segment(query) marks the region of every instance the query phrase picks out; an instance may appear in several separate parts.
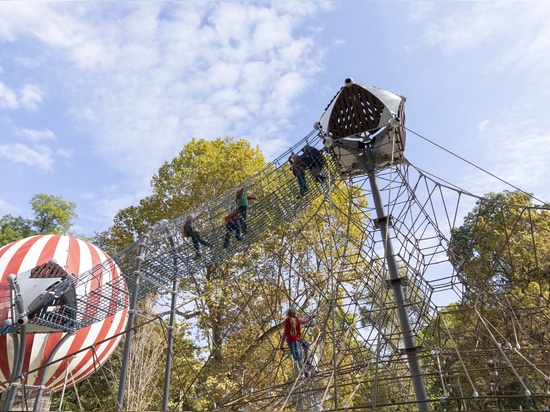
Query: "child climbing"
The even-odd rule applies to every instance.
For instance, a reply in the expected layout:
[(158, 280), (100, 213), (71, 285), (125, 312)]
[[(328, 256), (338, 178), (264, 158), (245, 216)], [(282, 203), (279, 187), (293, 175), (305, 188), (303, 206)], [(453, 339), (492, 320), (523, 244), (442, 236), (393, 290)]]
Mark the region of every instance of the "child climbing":
[(231, 236), (231, 232), (235, 231), (235, 236), (238, 241), (242, 240), (240, 232), (240, 227), (239, 216), (237, 210), (233, 210), (230, 214), (225, 217), (225, 225), (226, 231), (224, 239), (223, 247), (226, 248), (229, 246), (230, 236)]
[(239, 221), (241, 228), (242, 233), (244, 236), (247, 232), (247, 225), (246, 221), (247, 217), (247, 212), (249, 201), (255, 201), (258, 199), (253, 196), (247, 196), (243, 186), (236, 193), (236, 201), (237, 211), (239, 215)]
[(199, 244), (201, 244), (213, 248), (212, 244), (204, 240), (201, 236), (199, 232), (194, 229), (193, 224), (193, 219), (192, 215), (188, 215), (184, 223), (183, 228), (183, 235), (186, 237), (190, 237), (193, 243), (193, 245), (196, 250), (196, 257), (199, 258), (201, 257)]
[[(309, 323), (315, 316), (315, 315), (305, 318), (301, 318), (297, 317), (296, 310), (293, 308), (289, 308), (286, 313), (287, 317), (284, 322), (284, 330), (280, 340), (280, 344), (279, 345), (280, 349), (284, 349), (284, 342), (286, 341), (293, 357), (297, 361), (300, 372), (303, 368), (301, 348), (302, 346), (304, 349), (304, 356), (306, 364), (309, 364), (309, 342), (301, 338), (301, 327), (300, 325)], [(308, 378), (308, 372), (304, 373)]]
[(300, 191), (300, 196), (303, 196), (307, 190), (306, 174), (305, 173), (306, 166), (298, 154), (293, 154), (289, 157), (288, 161), (290, 164), (294, 175), (297, 179)]
[(316, 181), (321, 183), (325, 181), (326, 179), (322, 172), (323, 169), (326, 163), (324, 158), (320, 151), (316, 148), (307, 144), (302, 150), (304, 154), (300, 157), (306, 166), (306, 168), (310, 170), (312, 175)]

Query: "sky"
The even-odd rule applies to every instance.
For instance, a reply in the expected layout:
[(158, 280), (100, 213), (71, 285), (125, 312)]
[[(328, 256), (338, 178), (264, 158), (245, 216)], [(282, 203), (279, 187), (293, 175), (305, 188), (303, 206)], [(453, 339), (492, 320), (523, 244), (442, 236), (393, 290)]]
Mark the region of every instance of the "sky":
[(171, 161), (191, 138), (214, 139), (227, 136), (246, 139), (259, 146), (268, 160), (276, 158), (309, 132), (348, 76), (357, 83), (375, 86), (405, 96), (407, 138), (405, 155), (412, 164), (477, 195), (510, 188), (477, 168), (481, 168), (545, 201), (549, 201), (550, 145), (550, 2), (521, 1), (435, 2), (338, 0), (186, 1), (155, 1), (16, 1), (0, 2), (0, 209), (0, 217), (7, 214), (32, 219), (30, 199), (40, 192), (77, 203), (74, 233), (91, 236), (110, 227), (116, 213), (151, 193), (150, 179), (164, 162)]

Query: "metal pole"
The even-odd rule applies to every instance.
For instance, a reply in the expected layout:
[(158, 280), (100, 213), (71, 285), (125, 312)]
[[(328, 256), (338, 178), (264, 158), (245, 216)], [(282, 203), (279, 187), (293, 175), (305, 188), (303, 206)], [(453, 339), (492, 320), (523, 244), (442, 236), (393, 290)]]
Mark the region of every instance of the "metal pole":
[(129, 304), (129, 312), (127, 327), (125, 342), (118, 393), (117, 402), (115, 406), (115, 411), (121, 412), (124, 400), (124, 394), (130, 355), (131, 346), (131, 342), (135, 320), (137, 301), (141, 276), (141, 267), (149, 238), (152, 232), (160, 226), (161, 222), (158, 222), (149, 228), (141, 239), (138, 248), (138, 253), (136, 257), (134, 273), (134, 280), (131, 297)]
[[(338, 411), (338, 383), (337, 379), (338, 357), (340, 349), (338, 346), (336, 336), (336, 288), (334, 276), (333, 248), (334, 240), (333, 236), (331, 236), (330, 249), (330, 272), (331, 284), (332, 322), (333, 356), (333, 371), (334, 409)], [(332, 215), (329, 215), (329, 219), (331, 219)]]
[[(72, 334), (67, 332), (62, 338), (55, 346), (50, 353), (48, 357), (45, 362), (45, 365), (41, 372), (38, 389), (37, 393), (35, 397), (35, 401), (33, 409), (33, 412), (37, 412), (44, 388), (45, 388), (44, 384), (46, 379), (46, 373), (50, 363), (55, 355), (59, 349), (66, 341)], [(67, 366), (68, 369), (68, 363)]]
[(415, 343), (414, 337), (406, 310), (406, 303), (403, 288), (402, 281), (394, 254), (391, 240), (388, 235), (389, 217), (385, 215), (379, 189), (377, 183), (373, 158), (371, 151), (367, 149), (366, 153), (368, 164), (368, 168), (367, 173), (371, 188), (377, 216), (377, 220), (380, 230), (384, 246), (385, 256), (386, 263), (388, 267), (390, 277), (390, 281), (395, 299), (407, 357), (413, 385), (419, 411), (429, 411), (426, 392), (419, 361), (417, 357), (417, 352), (418, 348)]
[(170, 390), (170, 381), (172, 362), (172, 354), (174, 337), (175, 317), (178, 285), (177, 274), (177, 258), (175, 254), (175, 243), (172, 234), (167, 231), (169, 236), (168, 237), (172, 250), (174, 253), (173, 262), (174, 270), (172, 288), (171, 306), (168, 330), (168, 337), (166, 357), (166, 365), (164, 383), (164, 387), (162, 411), (168, 411), (168, 406)]
[(65, 374), (63, 386), (62, 391), (60, 397), (59, 406), (58, 411), (61, 412), (64, 399), (65, 392), (67, 385), (68, 376), (69, 368), (69, 363), (67, 359), (65, 359), (65, 365), (66, 369), (65, 370)]
[[(18, 348), (14, 347), (15, 356), (13, 369), (11, 375), (11, 381), (7, 390), (3, 405), (2, 410), (7, 411), (11, 411), (14, 403), (17, 392), (20, 386), (20, 382), (25, 354), (27, 328), (26, 325), (28, 320), (25, 313), (22, 297), (14, 274), (9, 274), (7, 279), (10, 284), (11, 291), (14, 295), (15, 306), (17, 310), (18, 314), (16, 321), (19, 325), (19, 337)], [(12, 321), (15, 320), (15, 316), (12, 316)], [(16, 339), (14, 339), (14, 344), (16, 343)]]

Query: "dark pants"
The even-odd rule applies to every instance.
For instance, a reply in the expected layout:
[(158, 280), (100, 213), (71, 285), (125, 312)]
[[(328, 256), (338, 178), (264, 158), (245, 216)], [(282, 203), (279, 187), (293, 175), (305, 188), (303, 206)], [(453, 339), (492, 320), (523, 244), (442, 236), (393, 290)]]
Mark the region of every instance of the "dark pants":
[(297, 179), (300, 190), (300, 194), (303, 194), (307, 189), (306, 174), (304, 169), (296, 174)]
[(247, 207), (246, 205), (244, 206), (239, 206), (238, 211), (239, 220), (240, 228), (241, 229), (243, 234), (246, 234), (247, 230), (247, 225), (246, 221), (247, 215)]
[(223, 247), (226, 248), (229, 246), (230, 237), (232, 231), (235, 231), (235, 236), (237, 240), (241, 240), (242, 239), (240, 233), (240, 226), (239, 222), (234, 222), (230, 223), (227, 223), (226, 226), (226, 234), (225, 234)]
[(199, 243), (206, 246), (211, 247), (212, 247), (212, 244), (202, 239), (202, 238), (199, 233), (200, 232), (193, 231), (191, 235), (190, 236), (192, 240), (194, 248), (199, 252), (200, 248)]

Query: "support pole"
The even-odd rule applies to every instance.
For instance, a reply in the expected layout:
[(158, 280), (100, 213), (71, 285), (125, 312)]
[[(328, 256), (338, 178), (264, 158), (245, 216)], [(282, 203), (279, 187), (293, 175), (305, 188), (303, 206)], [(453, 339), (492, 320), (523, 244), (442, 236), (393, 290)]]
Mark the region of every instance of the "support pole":
[[(333, 343), (332, 341), (333, 353), (333, 387), (334, 409), (338, 411), (338, 377), (337, 373), (338, 365), (338, 356), (340, 351), (340, 347), (337, 343), (336, 336), (336, 291), (337, 285), (334, 278), (334, 264), (333, 260), (334, 252), (333, 247), (334, 243), (334, 239), (331, 235), (330, 250), (330, 268), (331, 290), (331, 304), (332, 326), (332, 335)], [(332, 215), (329, 215), (329, 219), (332, 219)]]
[(427, 401), (427, 396), (423, 379), (420, 364), (417, 355), (418, 348), (415, 343), (414, 336), (406, 310), (406, 302), (403, 290), (402, 279), (399, 272), (392, 245), (391, 240), (388, 234), (389, 220), (389, 216), (385, 215), (380, 193), (377, 182), (372, 152), (369, 150), (365, 150), (368, 165), (367, 172), (370, 184), (380, 230), (383, 242), (386, 262), (390, 277), (390, 281), (396, 303), (399, 320), (402, 332), (410, 371), (418, 408), (419, 411), (429, 411), (429, 405)]
[(157, 223), (149, 228), (139, 242), (138, 251), (135, 262), (134, 277), (134, 281), (129, 306), (129, 312), (126, 335), (121, 370), (121, 374), (118, 391), (117, 402), (115, 406), (115, 411), (118, 412), (122, 411), (124, 399), (124, 394), (129, 362), (131, 346), (131, 342), (135, 320), (137, 301), (141, 276), (141, 265), (145, 258), (144, 256), (151, 233), (161, 225), (161, 221)]
[[(62, 338), (55, 346), (50, 353), (44, 364), (45, 366), (42, 368), (39, 383), (38, 389), (37, 393), (35, 397), (35, 401), (33, 409), (33, 412), (38, 412), (39, 405), (42, 397), (43, 392), (45, 388), (44, 384), (45, 384), (47, 370), (55, 355), (59, 349), (68, 339), (72, 334), (67, 332)], [(68, 370), (68, 363), (67, 368)]]
[(170, 380), (172, 363), (173, 353), (173, 343), (174, 339), (175, 317), (178, 286), (177, 271), (177, 258), (175, 252), (175, 245), (173, 235), (167, 231), (168, 235), (168, 239), (173, 252), (174, 252), (173, 261), (174, 270), (173, 271), (173, 277), (171, 303), (168, 332), (168, 338), (166, 356), (166, 362), (164, 384), (162, 411), (168, 411), (168, 406), (170, 391)]
[(11, 411), (14, 403), (17, 392), (20, 386), (20, 381), (22, 378), (22, 371), (25, 353), (27, 329), (26, 325), (28, 320), (25, 314), (23, 301), (15, 275), (11, 274), (6, 278), (10, 284), (11, 292), (14, 296), (15, 310), (17, 310), (17, 316), (12, 316), (12, 321), (16, 321), (19, 326), (18, 332), (19, 334), (19, 339), (14, 339), (14, 344), (18, 343), (18, 347), (14, 347), (14, 364), (10, 379), (10, 383), (5, 396), (2, 408), (3, 411)]
[(65, 362), (65, 374), (63, 386), (60, 397), (58, 412), (61, 412), (64, 399), (64, 397), (67, 385), (69, 370), (69, 363), (66, 357)]

